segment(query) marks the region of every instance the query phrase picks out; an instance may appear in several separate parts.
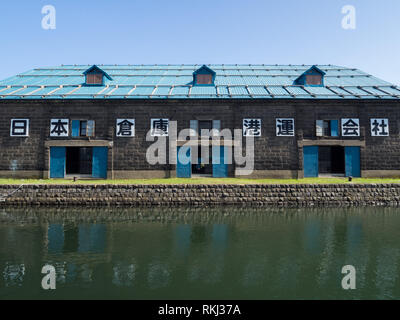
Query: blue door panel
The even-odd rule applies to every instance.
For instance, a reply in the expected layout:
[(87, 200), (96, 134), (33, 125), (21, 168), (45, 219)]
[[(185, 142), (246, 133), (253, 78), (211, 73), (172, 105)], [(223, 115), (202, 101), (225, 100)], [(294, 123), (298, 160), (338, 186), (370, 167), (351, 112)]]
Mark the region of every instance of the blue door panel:
[(347, 178), (348, 176), (357, 177), (361, 177), (360, 160), (360, 147), (345, 147), (345, 171)]
[(319, 168), (318, 165), (318, 146), (305, 146), (303, 149), (303, 159), (304, 177), (318, 177)]
[(228, 176), (228, 166), (225, 162), (225, 147), (223, 146), (213, 146), (212, 149), (212, 167), (213, 177), (220, 178), (224, 178)]
[(108, 151), (108, 147), (93, 147), (92, 170), (92, 177), (97, 178), (101, 178), (106, 179), (107, 177)]
[(51, 147), (50, 150), (50, 178), (64, 178), (65, 172), (65, 166), (66, 160), (65, 162), (66, 154), (66, 148), (64, 147)]
[(338, 135), (338, 120), (331, 120), (331, 136), (333, 137), (337, 137)]
[(181, 147), (177, 147), (177, 159), (176, 174), (178, 178), (190, 178), (191, 176), (191, 156), (190, 147), (188, 146), (179, 146)]
[(79, 120), (72, 120), (72, 137), (77, 137), (79, 136), (80, 122)]

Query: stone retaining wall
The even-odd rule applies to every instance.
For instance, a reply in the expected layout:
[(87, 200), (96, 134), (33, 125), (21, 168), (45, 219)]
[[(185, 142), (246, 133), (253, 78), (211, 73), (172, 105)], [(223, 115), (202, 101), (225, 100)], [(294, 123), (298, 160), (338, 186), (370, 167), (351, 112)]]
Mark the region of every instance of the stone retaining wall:
[(198, 206), (238, 205), (253, 206), (292, 207), (312, 207), (327, 206), (331, 207), (348, 206), (400, 206), (400, 184), (369, 184), (283, 185), (178, 185), (85, 185), (77, 184), (75, 185), (24, 185), (17, 189), (18, 185), (0, 185), (0, 206), (29, 206), (33, 205), (50, 206), (177, 206), (185, 205)]

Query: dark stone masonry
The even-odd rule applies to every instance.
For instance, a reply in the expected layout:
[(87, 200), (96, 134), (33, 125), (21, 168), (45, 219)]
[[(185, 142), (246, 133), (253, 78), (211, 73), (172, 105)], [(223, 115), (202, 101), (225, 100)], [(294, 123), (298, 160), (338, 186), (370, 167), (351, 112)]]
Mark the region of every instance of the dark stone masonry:
[[(400, 88), (357, 69), (328, 65), (225, 65), (105, 65), (99, 66), (65, 65), (57, 67), (38, 68), (0, 81), (0, 177), (8, 178), (69, 179), (77, 178), (116, 179), (190, 178), (200, 176), (221, 178), (230, 177), (296, 179), (324, 176), (392, 178), (400, 178)], [(159, 161), (150, 161), (156, 142), (163, 142), (156, 155), (166, 155)], [(189, 159), (189, 164), (177, 156), (182, 147)], [(202, 131), (214, 129), (213, 139)], [(94, 84), (88, 75), (96, 75), (99, 82)], [(198, 153), (200, 146), (210, 154)], [(229, 152), (246, 158), (230, 157)], [(191, 129), (190, 133), (183, 134), (183, 129)], [(254, 149), (251, 142), (254, 138)]]
[[(189, 127), (190, 119), (222, 119), (221, 127), (233, 130), (241, 127), (243, 118), (261, 118), (263, 136), (255, 139), (254, 171), (251, 177), (258, 178), (301, 178), (303, 174), (303, 147), (308, 145), (331, 146), (359, 146), (361, 155), (360, 164), (362, 177), (400, 177), (400, 124), (400, 110), (398, 101), (315, 101), (307, 100), (291, 102), (281, 100), (267, 101), (208, 101), (205, 107), (204, 102), (188, 101), (117, 101), (85, 101), (47, 101), (46, 104), (32, 101), (1, 101), (0, 116), (0, 177), (40, 178), (49, 176), (50, 155), (49, 151), (50, 145), (97, 146), (101, 142), (108, 146), (108, 176), (118, 179), (127, 178), (160, 178), (169, 177), (169, 173), (175, 170), (175, 165), (150, 165), (146, 160), (146, 150), (153, 142), (146, 142), (146, 132), (149, 128), (150, 120), (154, 115), (178, 122), (178, 131)], [(96, 137), (92, 139), (78, 137), (68, 144), (62, 139), (49, 137), (49, 124), (51, 118), (82, 118), (82, 110), (86, 110), (83, 117), (94, 119), (96, 123)], [(361, 130), (360, 137), (315, 137), (315, 123), (317, 119), (338, 119), (348, 117), (359, 117)], [(132, 138), (119, 138), (114, 135), (116, 118), (125, 117), (132, 117), (136, 118), (136, 135)], [(275, 118), (280, 117), (294, 117), (297, 129), (294, 137), (276, 137), (275, 132)], [(390, 137), (370, 137), (369, 120), (373, 117), (384, 117), (390, 120)], [(11, 118), (30, 118), (30, 136), (25, 138), (17, 138), (9, 136)], [(228, 176), (235, 176), (232, 164)]]
[(78, 185), (23, 185), (19, 187), (15, 185), (0, 185), (0, 206), (122, 206), (192, 206), (203, 207), (236, 205), (251, 206), (280, 207), (325, 207), (372, 206), (400, 206), (400, 184), (320, 184), (276, 185), (270, 184), (264, 185), (260, 184), (242, 185), (174, 185)]

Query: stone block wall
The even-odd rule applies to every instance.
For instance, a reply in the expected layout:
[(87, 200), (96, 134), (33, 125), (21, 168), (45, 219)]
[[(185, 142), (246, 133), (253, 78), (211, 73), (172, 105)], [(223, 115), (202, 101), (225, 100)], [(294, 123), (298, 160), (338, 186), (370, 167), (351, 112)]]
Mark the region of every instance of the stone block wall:
[[(366, 145), (361, 148), (361, 170), (366, 171), (388, 171), (391, 176), (400, 175), (400, 105), (398, 101), (388, 100), (315, 100), (289, 99), (243, 100), (239, 99), (209, 100), (137, 100), (117, 99), (103, 100), (99, 99), (85, 100), (52, 100), (0, 100), (0, 175), (8, 176), (15, 171), (23, 172), (25, 176), (39, 176), (44, 170), (48, 170), (48, 150), (45, 146), (46, 141), (59, 139), (49, 137), (50, 118), (88, 119), (95, 120), (95, 136), (92, 140), (101, 140), (113, 142), (109, 154), (109, 169), (121, 172), (118, 178), (123, 178), (123, 172), (156, 171), (168, 172), (174, 169), (174, 165), (150, 165), (146, 160), (146, 151), (152, 142), (146, 141), (146, 134), (150, 127), (150, 118), (167, 118), (178, 123), (178, 131), (184, 128), (189, 128), (190, 120), (221, 120), (221, 129), (241, 129), (243, 118), (262, 118), (262, 136), (255, 139), (255, 170), (277, 172), (281, 178), (302, 169), (302, 148), (298, 147), (299, 138), (313, 141), (326, 139), (315, 135), (315, 120), (339, 119), (350, 117), (360, 119), (361, 137), (343, 138), (328, 138), (332, 140), (360, 140)], [(115, 124), (116, 118), (134, 118), (136, 122), (135, 137), (129, 138), (115, 138)], [(290, 117), (295, 119), (296, 136), (292, 137), (276, 137), (274, 119), (278, 117)], [(11, 118), (30, 118), (30, 137), (9, 137)], [(369, 118), (389, 118), (390, 137), (371, 137)], [(87, 138), (68, 138), (72, 140), (87, 140)], [(372, 172), (378, 176), (383, 174)]]
[(15, 185), (0, 185), (0, 206), (142, 206), (200, 206), (204, 207), (233, 205), (244, 206), (298, 207), (330, 207), (353, 206), (398, 206), (400, 202), (400, 184), (327, 184), (313, 185), (309, 184), (277, 185), (268, 184), (234, 185), (148, 185), (87, 185), (78, 184), (74, 185), (23, 185), (19, 187)]

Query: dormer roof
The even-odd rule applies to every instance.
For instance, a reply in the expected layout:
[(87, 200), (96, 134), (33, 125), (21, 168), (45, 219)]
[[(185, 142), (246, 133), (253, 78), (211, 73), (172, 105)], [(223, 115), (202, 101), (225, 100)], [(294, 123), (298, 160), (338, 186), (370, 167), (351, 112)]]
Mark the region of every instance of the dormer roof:
[[(312, 86), (324, 86), (324, 76), (326, 73), (320, 69), (315, 65), (313, 65), (296, 79), (295, 78), (294, 83), (295, 85)], [(320, 84), (314, 84), (308, 83), (307, 78), (307, 76), (320, 76), (321, 78)]]
[[(204, 65), (201, 67), (193, 72), (193, 85), (214, 85), (215, 78), (216, 74), (217, 73), (205, 65)], [(210, 75), (211, 79), (211, 83), (206, 84), (200, 83), (199, 83), (198, 79), (198, 75)]]

